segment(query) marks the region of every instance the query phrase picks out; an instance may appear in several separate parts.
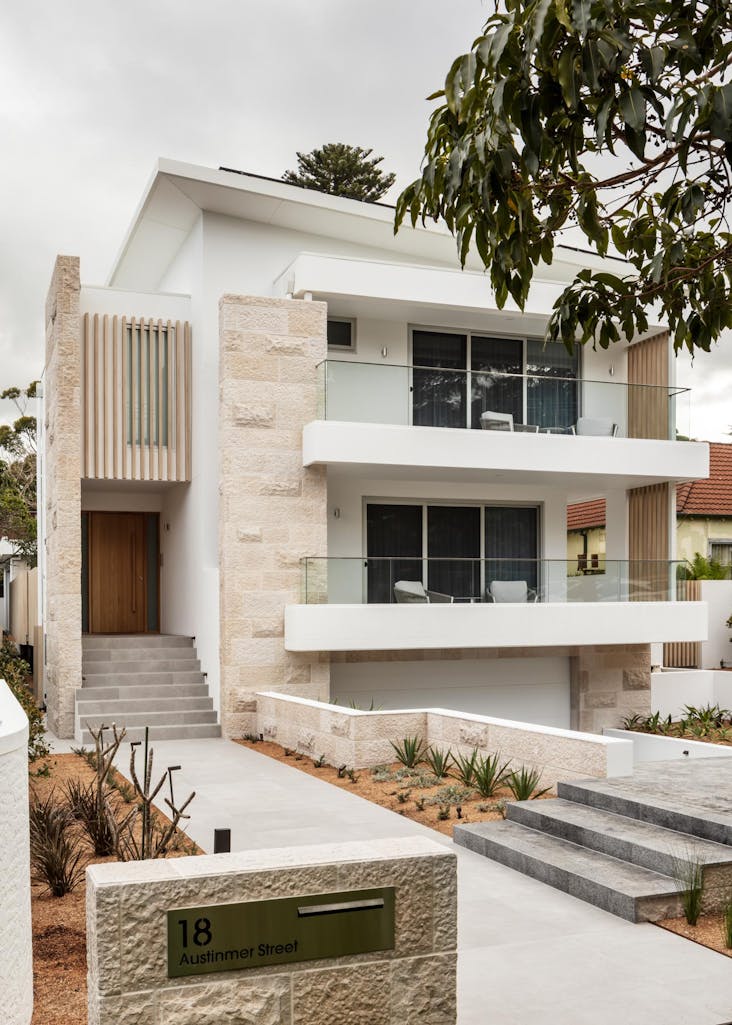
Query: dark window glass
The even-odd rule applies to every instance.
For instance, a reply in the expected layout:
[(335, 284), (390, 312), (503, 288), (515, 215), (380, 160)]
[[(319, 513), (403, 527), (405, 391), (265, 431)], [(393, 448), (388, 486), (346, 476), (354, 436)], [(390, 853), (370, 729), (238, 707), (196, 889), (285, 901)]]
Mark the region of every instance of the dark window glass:
[(460, 598), (480, 597), (480, 507), (453, 507), (431, 506), (428, 510), (428, 589)]
[(327, 322), (327, 341), (328, 347), (333, 347), (345, 349), (352, 349), (352, 330), (353, 324), (349, 321), (338, 321), (329, 319)]
[(471, 427), (479, 430), (481, 414), (487, 411), (512, 414), (515, 423), (523, 423), (522, 406), (523, 382), (521, 377), (503, 375), (521, 375), (523, 371), (523, 344), (522, 340), (472, 336), (471, 341)]
[(401, 580), (422, 582), (422, 506), (368, 504), (367, 509), (367, 590), (369, 603), (389, 603), (394, 601), (394, 584)]
[(422, 426), (466, 427), (466, 396), (467, 380), (466, 367), (467, 337), (462, 335), (420, 331), (414, 331), (413, 339), (413, 424)]
[(578, 350), (571, 355), (561, 343), (545, 343), (540, 339), (529, 339), (527, 345), (527, 421), (543, 428), (559, 428), (566, 429), (576, 424), (578, 413)]
[(534, 507), (485, 507), (485, 585), (487, 589), (492, 580), (525, 580), (530, 588), (536, 590), (539, 582), (537, 561), (538, 547), (538, 510)]

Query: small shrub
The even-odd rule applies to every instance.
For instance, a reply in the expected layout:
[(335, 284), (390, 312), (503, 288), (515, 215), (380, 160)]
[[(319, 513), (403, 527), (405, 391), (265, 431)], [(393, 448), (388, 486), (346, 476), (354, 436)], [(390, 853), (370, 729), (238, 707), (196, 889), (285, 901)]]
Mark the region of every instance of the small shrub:
[(449, 804), (440, 807), (436, 818), (440, 821), (447, 821), (450, 817), (450, 813), (451, 809)]
[(45, 731), (43, 714), (34, 700), (28, 681), (31, 677), (30, 667), (20, 656), (12, 643), (6, 639), (0, 646), (0, 679), (4, 680), (28, 717), (29, 725), (28, 748), (28, 758), (30, 762), (46, 757), (51, 753), (45, 739)]
[(474, 792), (471, 788), (467, 788), (456, 784), (452, 784), (442, 788), (435, 794), (424, 799), (427, 806), (444, 805), (442, 804), (455, 805), (460, 804), (464, 801), (472, 796)]
[(408, 790), (404, 790), (397, 792), (397, 801), (401, 804), (405, 804), (409, 799), (411, 792)]
[(509, 774), (506, 778), (506, 783), (517, 801), (523, 801), (538, 797), (548, 792), (552, 788), (548, 787), (537, 789), (542, 775), (538, 769), (528, 769), (525, 765), (522, 768)]
[(246, 733), (243, 737), (244, 740), (250, 743), (255, 744), (259, 743), (262, 739), (261, 735), (254, 733)]
[(352, 784), (357, 784), (359, 777), (353, 768), (346, 769), (346, 775), (349, 780)]
[(342, 764), (344, 765), (339, 766), (337, 770), (337, 774), (338, 778), (344, 778), (347, 770), (346, 764)]
[(505, 781), (507, 777), (509, 765), (508, 761), (501, 763), (500, 751), (485, 757), (477, 757), (474, 764), (472, 785), (482, 797), (492, 797)]
[(97, 856), (104, 857), (112, 855), (116, 848), (116, 823), (114, 813), (104, 793), (100, 801), (95, 783), (86, 784), (74, 779), (67, 781), (64, 792), (69, 809), (74, 818), (81, 823)]
[(476, 764), (478, 757), (478, 749), (474, 748), (470, 754), (466, 756), (459, 753), (452, 756), (452, 760), (455, 770), (452, 775), (467, 787), (472, 788), (475, 774)]
[(434, 776), (439, 780), (447, 777), (452, 757), (450, 749), (443, 751), (430, 746), (426, 751), (424, 759)]
[(423, 739), (417, 736), (403, 738), (400, 742), (390, 742), (393, 749), (394, 749), (397, 760), (407, 768), (413, 768), (423, 760), (426, 753), (426, 749)]
[(680, 884), (682, 888), (681, 895), (682, 906), (687, 923), (692, 926), (696, 925), (701, 912), (704, 892), (703, 863), (691, 852), (686, 858), (676, 859), (674, 863), (674, 877)]
[(415, 806), (416, 810), (421, 812), (425, 810), (425, 797), (420, 797), (415, 802)]
[(30, 856), (34, 878), (45, 883), (53, 897), (62, 897), (73, 890), (83, 878), (84, 867), (81, 863), (83, 849), (79, 838), (74, 835), (72, 829), (73, 817), (69, 808), (56, 800), (53, 790), (43, 801), (33, 794), (30, 804)]
[(722, 931), (723, 941), (727, 949), (732, 948), (732, 898), (724, 906), (722, 914)]
[(622, 729), (629, 731), (638, 731), (642, 730), (643, 718), (640, 714), (636, 713), (625, 717), (621, 720)]
[(325, 766), (325, 755), (321, 754), (319, 758), (313, 760), (313, 767), (318, 769)]

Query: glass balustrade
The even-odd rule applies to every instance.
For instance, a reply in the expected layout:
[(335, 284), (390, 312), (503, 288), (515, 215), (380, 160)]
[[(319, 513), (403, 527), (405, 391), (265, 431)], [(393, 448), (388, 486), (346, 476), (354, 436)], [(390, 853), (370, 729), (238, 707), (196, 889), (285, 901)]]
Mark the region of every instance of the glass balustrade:
[(684, 388), (630, 384), (551, 375), (533, 375), (327, 359), (319, 365), (319, 418), (336, 421), (495, 430), (542, 434), (576, 434), (655, 439), (688, 439), (690, 431), (690, 390)]
[(302, 581), (302, 602), (306, 604), (419, 604), (436, 603), (459, 604), (483, 604), (553, 602), (567, 603), (580, 602), (674, 601), (685, 599), (688, 564), (682, 561), (631, 561), (598, 559), (589, 566), (581, 556), (570, 560), (510, 558), (506, 559), (311, 557), (301, 559)]

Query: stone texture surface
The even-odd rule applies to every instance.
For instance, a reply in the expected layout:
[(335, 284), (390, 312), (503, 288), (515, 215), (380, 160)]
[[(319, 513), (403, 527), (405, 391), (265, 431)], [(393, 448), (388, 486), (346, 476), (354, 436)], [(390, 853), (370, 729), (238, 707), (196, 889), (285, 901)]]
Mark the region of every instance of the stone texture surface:
[(580, 730), (590, 732), (601, 732), (604, 727), (621, 727), (623, 718), (636, 713), (645, 715), (650, 713), (650, 673), (651, 667), (650, 648), (647, 644), (621, 646), (590, 646), (578, 648), (572, 662), (572, 726)]
[(46, 592), (44, 616), (45, 644), (44, 680), (49, 728), (60, 738), (74, 737), (74, 692), (81, 684), (81, 346), (79, 259), (60, 255), (56, 262), (46, 304), (46, 346), (44, 387), (45, 479), (45, 542)]
[(266, 688), (323, 699), (329, 694), (329, 656), (286, 653), (282, 644), (284, 605), (301, 600), (301, 556), (326, 554), (326, 472), (302, 467), (302, 427), (317, 416), (317, 364), (326, 357), (326, 304), (261, 297), (225, 295), (220, 302), (219, 370), (220, 390), (219, 425), (220, 478), (219, 485), (220, 649), (222, 728), (226, 737), (239, 737), (256, 729), (255, 693)]
[[(440, 1025), (455, 1022), (456, 858), (448, 849), (425, 836), (284, 848), (147, 863), (92, 865), (87, 874), (87, 929), (89, 949), (89, 1025), (220, 1025), (311, 1025), (319, 1023), (362, 1025), (420, 1020)], [(175, 979), (166, 978), (166, 911), (171, 908), (369, 887), (394, 884), (397, 898), (395, 950)], [(421, 1016), (403, 1017), (411, 1006), (419, 1006)]]
[(6, 685), (0, 680), (0, 835), (2, 842), (0, 884), (0, 989), (2, 1005), (2, 1021), (8, 1025), (29, 1025), (33, 1007), (33, 983), (31, 937), (30, 869), (28, 830), (28, 786), (27, 727), (11, 736), (8, 730), (12, 728), (11, 713), (15, 719), (20, 709)]

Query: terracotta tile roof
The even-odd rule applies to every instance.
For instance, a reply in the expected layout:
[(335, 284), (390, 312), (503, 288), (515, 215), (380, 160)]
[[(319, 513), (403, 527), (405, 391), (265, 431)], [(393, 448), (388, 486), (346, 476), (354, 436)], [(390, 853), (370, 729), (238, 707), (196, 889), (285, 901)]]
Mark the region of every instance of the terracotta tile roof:
[(604, 498), (596, 500), (568, 505), (567, 510), (567, 530), (573, 530), (586, 529), (605, 526), (606, 516), (606, 503)]
[(732, 516), (732, 443), (710, 443), (710, 478), (693, 481), (677, 486), (677, 515), (688, 516)]

